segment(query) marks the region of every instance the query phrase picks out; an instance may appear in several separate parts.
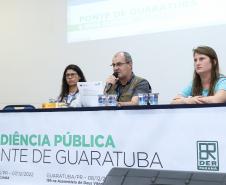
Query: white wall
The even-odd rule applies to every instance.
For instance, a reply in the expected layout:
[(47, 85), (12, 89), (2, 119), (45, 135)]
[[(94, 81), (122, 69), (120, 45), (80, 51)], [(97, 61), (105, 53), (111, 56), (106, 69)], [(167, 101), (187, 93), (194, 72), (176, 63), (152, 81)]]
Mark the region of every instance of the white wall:
[(66, 37), (66, 0), (0, 0), (0, 88), (0, 103), (1, 107), (7, 104), (17, 104), (24, 103), (33, 104), (38, 107), (44, 102), (48, 101), (49, 97), (56, 97), (60, 90), (62, 74), (65, 66), (71, 63), (79, 65), (83, 70), (86, 76), (89, 81), (100, 80), (105, 80), (108, 75), (112, 73), (110, 67), (112, 55), (117, 51), (124, 50), (130, 52), (134, 60), (134, 70), (136, 74), (147, 78), (152, 86), (154, 92), (160, 92), (160, 103), (169, 103), (172, 98), (191, 80), (193, 71), (192, 49), (198, 45), (208, 45), (213, 47), (217, 51), (219, 58), (222, 73), (226, 73), (226, 52), (225, 54), (226, 43), (224, 37), (226, 30), (226, 26), (218, 26), (159, 33), (106, 40), (93, 41), (78, 43), (67, 44)]

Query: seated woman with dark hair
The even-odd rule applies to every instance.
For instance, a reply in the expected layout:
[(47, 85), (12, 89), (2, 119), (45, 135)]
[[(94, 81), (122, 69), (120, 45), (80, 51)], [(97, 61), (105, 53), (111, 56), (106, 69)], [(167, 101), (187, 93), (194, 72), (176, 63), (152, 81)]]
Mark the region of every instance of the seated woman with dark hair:
[(66, 103), (69, 107), (81, 107), (81, 103), (80, 96), (78, 91), (77, 82), (86, 82), (85, 76), (84, 75), (82, 71), (77, 65), (71, 64), (66, 67), (63, 74), (62, 83), (61, 92), (58, 99), (58, 102), (62, 102)]
[(193, 79), (192, 83), (187, 86), (182, 92), (173, 99), (172, 103), (175, 104), (196, 104), (217, 103), (225, 103), (226, 101), (226, 77), (219, 73), (219, 67), (218, 58), (216, 52), (211, 47), (205, 46), (200, 46), (193, 50), (194, 66), (194, 72)]

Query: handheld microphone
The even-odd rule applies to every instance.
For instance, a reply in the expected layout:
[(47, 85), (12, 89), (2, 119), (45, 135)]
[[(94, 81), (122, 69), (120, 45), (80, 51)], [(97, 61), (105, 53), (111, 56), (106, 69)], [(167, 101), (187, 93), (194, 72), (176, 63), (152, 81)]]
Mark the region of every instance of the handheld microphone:
[(117, 78), (118, 78), (118, 72), (114, 72), (113, 75), (114, 76)]
[[(108, 92), (112, 86), (114, 84), (110, 83), (107, 83), (105, 87), (105, 92)], [(117, 79), (118, 77), (118, 72), (114, 72), (112, 75), (116, 77)]]

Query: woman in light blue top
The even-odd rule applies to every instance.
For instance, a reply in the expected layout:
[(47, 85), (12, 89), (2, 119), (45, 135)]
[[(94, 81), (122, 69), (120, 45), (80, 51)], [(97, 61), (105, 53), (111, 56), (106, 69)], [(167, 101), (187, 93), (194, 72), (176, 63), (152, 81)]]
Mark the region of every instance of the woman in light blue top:
[(85, 76), (84, 75), (82, 71), (77, 65), (71, 64), (66, 67), (63, 74), (62, 82), (62, 86), (60, 95), (58, 99), (58, 102), (63, 102), (67, 104), (68, 106), (73, 107), (81, 107), (81, 103), (80, 96), (78, 91), (77, 82), (86, 82)]
[(211, 47), (205, 46), (200, 46), (193, 50), (194, 66), (194, 70), (193, 81), (178, 95), (173, 99), (172, 103), (175, 104), (195, 104), (216, 103), (225, 103), (226, 101), (226, 77), (220, 74), (219, 71), (219, 65), (218, 58), (216, 53)]

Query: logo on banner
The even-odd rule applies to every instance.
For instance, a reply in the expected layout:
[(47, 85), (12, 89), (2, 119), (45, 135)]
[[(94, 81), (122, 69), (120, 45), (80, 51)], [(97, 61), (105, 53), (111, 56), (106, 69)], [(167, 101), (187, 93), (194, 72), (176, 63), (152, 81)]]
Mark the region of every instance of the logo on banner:
[(219, 159), (218, 146), (218, 142), (216, 141), (197, 141), (197, 168), (198, 170), (215, 171), (219, 171)]

